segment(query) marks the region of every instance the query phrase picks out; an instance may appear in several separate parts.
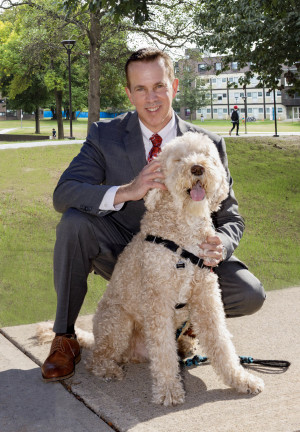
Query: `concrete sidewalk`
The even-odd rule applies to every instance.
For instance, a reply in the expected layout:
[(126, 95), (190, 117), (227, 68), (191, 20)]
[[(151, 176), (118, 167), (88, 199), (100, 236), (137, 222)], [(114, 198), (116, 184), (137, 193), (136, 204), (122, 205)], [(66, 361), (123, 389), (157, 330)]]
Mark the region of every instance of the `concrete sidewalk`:
[[(83, 360), (77, 367), (76, 374), (63, 383), (43, 383), (37, 364), (42, 363), (49, 351), (49, 345), (40, 346), (35, 339), (36, 324), (5, 328), (1, 329), (0, 342), (0, 432), (97, 432), (116, 430), (122, 432), (239, 432), (300, 432), (300, 346), (299, 342), (300, 314), (300, 288), (294, 288), (269, 292), (264, 306), (261, 311), (252, 316), (227, 320), (238, 354), (260, 359), (288, 360), (292, 363), (289, 369), (285, 371), (252, 365), (248, 368), (265, 380), (265, 391), (256, 396), (241, 395), (226, 387), (220, 382), (209, 364), (184, 369), (183, 376), (186, 392), (186, 402), (180, 406), (169, 408), (153, 405), (151, 401), (151, 382), (148, 364), (126, 366), (127, 374), (123, 381), (105, 382), (89, 374), (85, 369)], [(91, 329), (91, 316), (83, 316), (77, 321), (81, 328)]]

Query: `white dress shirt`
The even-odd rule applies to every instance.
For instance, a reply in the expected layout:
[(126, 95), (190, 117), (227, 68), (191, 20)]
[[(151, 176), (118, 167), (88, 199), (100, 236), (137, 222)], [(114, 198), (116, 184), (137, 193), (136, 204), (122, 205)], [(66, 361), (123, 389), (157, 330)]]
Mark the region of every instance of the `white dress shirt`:
[[(115, 196), (117, 191), (120, 186), (113, 186), (108, 189), (103, 198), (99, 207), (100, 210), (105, 211), (118, 211), (123, 207), (124, 203), (121, 203), (115, 206), (114, 207), (114, 202)], [(161, 148), (167, 143), (177, 136), (177, 132), (175, 116), (173, 111), (172, 117), (168, 124), (161, 130), (157, 133), (162, 137), (162, 141)], [(139, 121), (142, 133), (145, 150), (146, 161), (150, 151), (152, 147), (152, 143), (149, 138), (153, 135), (153, 132), (146, 127), (139, 118)]]

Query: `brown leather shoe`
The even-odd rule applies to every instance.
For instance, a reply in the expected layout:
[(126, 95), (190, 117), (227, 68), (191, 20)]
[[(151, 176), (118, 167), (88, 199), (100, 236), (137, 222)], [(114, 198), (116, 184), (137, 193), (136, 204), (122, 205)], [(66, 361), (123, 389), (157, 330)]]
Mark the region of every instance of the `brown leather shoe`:
[(81, 359), (81, 352), (79, 344), (76, 338), (72, 337), (67, 337), (65, 335), (61, 336), (56, 336), (53, 341), (51, 347), (50, 353), (42, 366), (42, 374), (44, 381), (50, 382), (51, 381), (56, 381), (63, 380), (70, 377), (74, 374), (75, 370), (75, 366)]

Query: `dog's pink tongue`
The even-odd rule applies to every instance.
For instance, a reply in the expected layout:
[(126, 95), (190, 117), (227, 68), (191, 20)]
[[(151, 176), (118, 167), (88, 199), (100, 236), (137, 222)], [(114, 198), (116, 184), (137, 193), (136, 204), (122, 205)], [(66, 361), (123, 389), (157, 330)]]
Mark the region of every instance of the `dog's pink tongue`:
[(199, 181), (193, 186), (193, 187), (190, 192), (191, 199), (195, 201), (200, 201), (204, 199), (205, 195), (205, 191), (203, 187), (201, 185)]

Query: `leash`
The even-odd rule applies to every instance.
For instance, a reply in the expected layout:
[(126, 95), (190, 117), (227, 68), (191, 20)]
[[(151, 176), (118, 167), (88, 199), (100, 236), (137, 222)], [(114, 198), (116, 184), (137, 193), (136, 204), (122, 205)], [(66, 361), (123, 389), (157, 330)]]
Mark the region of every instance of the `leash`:
[[(252, 357), (248, 356), (239, 356), (241, 365), (242, 364), (256, 364), (273, 368), (289, 369), (287, 368), (292, 364), (288, 361), (280, 360), (269, 360), (253, 359)], [(207, 362), (209, 359), (205, 356), (196, 355), (193, 357), (185, 360), (181, 360), (180, 363), (183, 366), (189, 367), (194, 366), (198, 366), (202, 363)]]
[[(285, 370), (288, 369), (291, 364), (289, 361), (281, 360), (271, 360), (253, 359), (253, 357), (247, 356), (239, 356), (240, 362), (242, 365), (246, 364), (250, 365), (251, 364), (255, 364), (272, 368), (280, 368)], [(180, 360), (180, 365), (188, 367), (194, 366), (198, 366), (202, 363), (209, 361), (208, 357), (204, 356), (196, 355), (191, 358), (184, 360)], [(182, 326), (176, 330), (176, 341), (181, 336), (188, 325), (188, 322), (184, 322)]]

